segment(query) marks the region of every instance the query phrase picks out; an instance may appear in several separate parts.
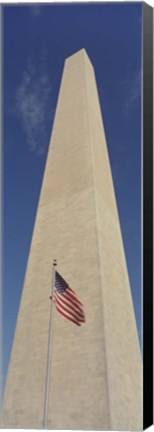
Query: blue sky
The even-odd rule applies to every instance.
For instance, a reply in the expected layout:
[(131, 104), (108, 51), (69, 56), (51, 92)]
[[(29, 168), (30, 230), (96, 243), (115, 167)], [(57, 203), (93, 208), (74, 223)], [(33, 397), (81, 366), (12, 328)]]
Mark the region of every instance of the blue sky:
[(3, 379), (5, 378), (15, 326), (34, 222), (52, 126), (63, 67), (64, 59), (80, 49), (85, 48), (94, 66), (105, 129), (116, 195), (131, 287), (139, 335), (141, 339), (141, 235), (141, 133), (141, 27), (142, 7), (141, 3), (99, 3), (95, 4), (64, 4), (3, 6), (3, 128), (3, 283)]

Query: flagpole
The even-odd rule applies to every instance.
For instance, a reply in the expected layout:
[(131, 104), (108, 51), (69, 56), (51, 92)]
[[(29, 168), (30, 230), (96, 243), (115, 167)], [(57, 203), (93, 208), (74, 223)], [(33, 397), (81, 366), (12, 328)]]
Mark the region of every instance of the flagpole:
[(55, 268), (57, 264), (56, 260), (54, 260), (53, 263), (52, 275), (51, 294), (51, 302), (50, 313), (49, 324), (48, 343), (47, 363), (46, 374), (45, 392), (44, 407), (43, 424), (43, 428), (47, 430), (48, 416), (49, 396), (50, 382), (51, 366), (52, 348), (53, 330), (54, 304), (53, 297), (54, 293), (55, 277)]

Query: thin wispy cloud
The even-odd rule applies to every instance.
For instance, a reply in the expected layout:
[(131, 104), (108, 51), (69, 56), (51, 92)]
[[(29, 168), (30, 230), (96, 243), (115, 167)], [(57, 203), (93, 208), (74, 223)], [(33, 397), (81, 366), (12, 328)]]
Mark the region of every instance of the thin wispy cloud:
[(51, 94), (52, 90), (51, 83), (49, 76), (45, 69), (45, 62), (43, 56), (40, 60), (39, 65), (30, 59), (28, 61), (22, 77), (18, 87), (16, 90), (15, 101), (15, 112), (19, 120), (21, 126), (25, 134), (27, 144), (30, 150), (36, 152), (40, 154), (44, 153), (47, 144), (46, 127), (46, 123), (51, 115), (52, 110), (51, 105)]
[(138, 101), (141, 95), (141, 73), (140, 71), (136, 74), (135, 74), (134, 78), (131, 82), (131, 85), (129, 85), (127, 97), (124, 103), (124, 109), (126, 113), (130, 111), (130, 109), (134, 109), (135, 108)]

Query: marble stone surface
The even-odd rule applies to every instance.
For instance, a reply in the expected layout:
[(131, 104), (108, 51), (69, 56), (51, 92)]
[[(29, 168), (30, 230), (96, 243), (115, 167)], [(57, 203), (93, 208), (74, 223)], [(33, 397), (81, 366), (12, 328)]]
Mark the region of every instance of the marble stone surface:
[(85, 308), (86, 323), (79, 327), (67, 320), (55, 310), (48, 425), (48, 429), (111, 430), (142, 430), (142, 364), (132, 300), (124, 252), (107, 148), (93, 68), (85, 50), (83, 49), (65, 60), (64, 68), (48, 155), (36, 217), (13, 345), (7, 378), (2, 411), (2, 427), (7, 428), (28, 428), (41, 429), (43, 424), (43, 413), (50, 304), (50, 292), (52, 261), (55, 257), (58, 262), (58, 270), (75, 291)]

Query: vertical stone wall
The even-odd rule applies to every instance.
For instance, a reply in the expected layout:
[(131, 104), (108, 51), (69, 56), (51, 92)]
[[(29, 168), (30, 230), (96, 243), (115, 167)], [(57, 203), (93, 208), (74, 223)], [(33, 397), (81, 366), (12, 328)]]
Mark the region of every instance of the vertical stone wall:
[(93, 68), (84, 49), (66, 59), (52, 134), (34, 229), (10, 362), (5, 391), (3, 407), (3, 426), (9, 428), (42, 428), (48, 333), (50, 303), (49, 298), (51, 278), (51, 265), (54, 258), (58, 259), (58, 270), (73, 288), (84, 305), (87, 322), (79, 328), (55, 311), (48, 428), (53, 429), (105, 430), (110, 429), (142, 429), (141, 400), (142, 396), (141, 383), (142, 378), (141, 359), (123, 248), (104, 131), (101, 116)]

